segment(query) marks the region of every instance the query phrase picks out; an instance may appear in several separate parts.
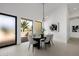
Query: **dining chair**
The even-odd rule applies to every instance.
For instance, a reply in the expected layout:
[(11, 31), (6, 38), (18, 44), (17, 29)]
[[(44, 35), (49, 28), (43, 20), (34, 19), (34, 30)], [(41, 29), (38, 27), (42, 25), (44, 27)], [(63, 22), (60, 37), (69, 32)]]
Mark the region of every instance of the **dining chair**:
[(53, 44), (54, 44), (53, 39), (53, 34), (51, 34), (50, 37), (50, 43)]
[(40, 38), (41, 38), (41, 35), (39, 34), (33, 34), (33, 37)]
[(33, 48), (32, 48), (34, 52), (34, 50), (33, 44), (34, 44), (38, 43), (37, 42), (33, 40), (33, 36), (32, 35), (28, 35), (29, 45), (28, 49), (29, 49), (31, 45)]
[(50, 34), (46, 36), (45, 44), (46, 43), (48, 43), (48, 41), (51, 45), (53, 42), (53, 34)]
[(42, 47), (46, 48), (46, 44), (50, 44), (50, 45), (54, 44), (52, 38), (53, 40), (53, 34), (48, 34), (47, 36), (46, 34), (46, 39), (44, 38), (42, 39), (40, 43), (41, 43), (41, 47), (44, 48)]
[(46, 47), (45, 44), (45, 39), (43, 37), (40, 41), (40, 46), (41, 48), (45, 48)]

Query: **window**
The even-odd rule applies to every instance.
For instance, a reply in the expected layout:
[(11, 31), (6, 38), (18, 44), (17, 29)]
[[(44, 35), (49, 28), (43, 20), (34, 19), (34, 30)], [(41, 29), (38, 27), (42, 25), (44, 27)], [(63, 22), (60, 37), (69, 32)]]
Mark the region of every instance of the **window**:
[(25, 42), (28, 41), (28, 37), (27, 39), (28, 35), (32, 35), (33, 29), (33, 21), (29, 19), (22, 18), (21, 21), (21, 42)]
[(42, 28), (42, 22), (40, 21), (35, 21), (35, 31), (37, 34), (41, 34)]
[(2, 13), (0, 13), (0, 47), (2, 47), (10, 45), (16, 44), (17, 40), (17, 26), (16, 28), (17, 24), (17, 17), (15, 16)]

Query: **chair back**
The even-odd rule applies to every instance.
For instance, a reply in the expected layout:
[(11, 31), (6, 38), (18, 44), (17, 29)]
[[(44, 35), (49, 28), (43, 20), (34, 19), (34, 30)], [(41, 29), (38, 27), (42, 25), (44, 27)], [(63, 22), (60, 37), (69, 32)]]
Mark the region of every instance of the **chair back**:
[(34, 35), (33, 33), (33, 37), (36, 37), (35, 33)]
[(32, 35), (28, 35), (28, 39), (30, 44), (33, 44), (33, 40)]
[(41, 35), (39, 34), (33, 34), (33, 37), (36, 38), (41, 38)]
[(46, 39), (45, 42), (50, 42), (48, 41), (52, 40), (53, 36), (53, 34), (49, 34), (51, 35), (46, 35)]
[(51, 36), (51, 41), (53, 38), (53, 34), (49, 35)]
[(45, 42), (49, 42), (51, 38), (51, 36), (50, 35), (46, 35), (46, 39)]

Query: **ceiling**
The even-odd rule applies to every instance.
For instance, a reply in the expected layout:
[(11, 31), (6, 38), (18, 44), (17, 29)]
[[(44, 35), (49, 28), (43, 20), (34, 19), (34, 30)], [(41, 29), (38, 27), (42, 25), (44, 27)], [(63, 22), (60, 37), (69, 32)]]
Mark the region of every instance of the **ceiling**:
[(79, 12), (79, 3), (68, 3), (68, 10), (69, 14), (72, 14), (76, 12)]
[(61, 4), (63, 3), (49, 3), (51, 4), (47, 3), (43, 5), (46, 5), (44, 6), (45, 8), (45, 12), (44, 10), (46, 16), (47, 15), (52, 13), (50, 12), (53, 12), (57, 10), (57, 8), (60, 8), (58, 7), (64, 4), (66, 4), (67, 4), (68, 8), (68, 12), (69, 16), (75, 13), (75, 14), (78, 13), (79, 13), (79, 3), (65, 3)]

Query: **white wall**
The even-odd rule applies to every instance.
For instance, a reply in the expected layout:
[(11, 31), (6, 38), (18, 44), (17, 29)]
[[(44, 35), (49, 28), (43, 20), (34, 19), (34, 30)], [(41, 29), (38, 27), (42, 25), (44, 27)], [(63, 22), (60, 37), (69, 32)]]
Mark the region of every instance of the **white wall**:
[(36, 3), (32, 4), (23, 4), (25, 3), (21, 4), (20, 3), (18, 4), (11, 3), (7, 4), (7, 3), (2, 4), (4, 3), (0, 4), (0, 12), (10, 14), (17, 16), (18, 20), (17, 18), (17, 28), (18, 26), (17, 31), (17, 44), (21, 43), (20, 32), (20, 23), (21, 17), (28, 17), (30, 19), (34, 20), (40, 18), (38, 19), (42, 19), (42, 4), (34, 4)]
[(70, 38), (79, 38), (79, 32), (72, 32), (72, 26), (75, 25), (79, 25), (79, 9), (78, 11), (74, 10), (75, 12), (69, 14), (70, 26)]
[[(53, 33), (54, 35), (54, 40), (62, 42), (65, 42), (66, 44), (68, 37), (68, 32), (67, 25), (68, 27), (67, 13), (68, 13), (67, 10), (67, 4), (60, 4), (56, 3), (58, 4), (45, 4), (45, 16), (48, 16), (47, 22), (46, 20), (44, 24), (45, 26), (46, 32), (44, 33), (48, 32), (46, 33)], [(42, 6), (43, 8), (42, 4), (9, 4), (5, 3), (7, 4), (0, 4), (0, 12), (1, 12), (14, 15), (18, 17), (17, 22), (18, 20), (18, 23), (17, 28), (18, 26), (17, 32), (18, 38), (17, 36), (18, 41), (17, 42), (18, 44), (21, 43), (20, 32), (20, 21), (21, 17), (28, 17), (28, 18), (33, 20), (38, 19), (36, 18), (42, 19), (43, 15), (43, 11)], [(59, 32), (52, 32), (49, 30), (49, 26), (54, 22), (57, 22), (55, 23), (59, 22)]]
[[(45, 31), (46, 29), (45, 34), (50, 33), (54, 34), (54, 39), (53, 37), (54, 40), (66, 43), (68, 39), (68, 27), (67, 29), (68, 24), (67, 13), (68, 13), (67, 8), (67, 4), (45, 4), (45, 16), (48, 16), (48, 20), (47, 18), (45, 22), (44, 21)], [(58, 23), (59, 21), (59, 32), (54, 32), (50, 31), (49, 26), (54, 23)]]

